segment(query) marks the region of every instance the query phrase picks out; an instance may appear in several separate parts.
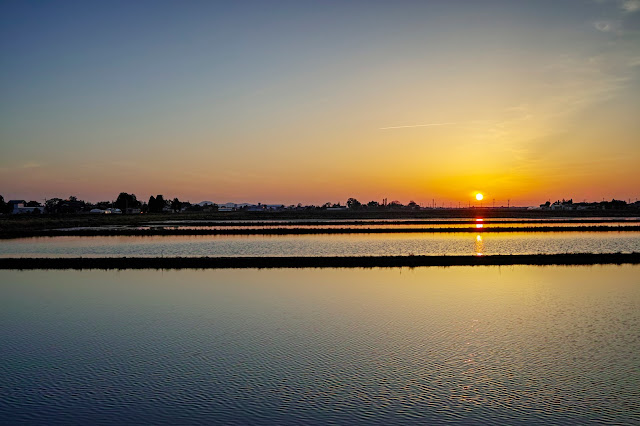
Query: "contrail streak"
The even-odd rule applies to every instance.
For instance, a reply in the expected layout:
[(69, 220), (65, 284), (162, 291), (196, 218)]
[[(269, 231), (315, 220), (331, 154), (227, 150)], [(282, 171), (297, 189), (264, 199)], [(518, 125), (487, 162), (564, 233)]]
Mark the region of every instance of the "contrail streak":
[(393, 126), (380, 128), (380, 130), (396, 129), (407, 128), (428, 127), (437, 126), (442, 126), (456, 124), (455, 122), (449, 122), (445, 123), (439, 123), (419, 124), (415, 125)]

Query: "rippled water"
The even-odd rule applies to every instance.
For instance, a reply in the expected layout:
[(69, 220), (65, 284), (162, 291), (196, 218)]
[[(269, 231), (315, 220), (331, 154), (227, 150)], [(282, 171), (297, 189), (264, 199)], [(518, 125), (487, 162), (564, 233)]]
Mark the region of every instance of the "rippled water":
[(314, 269), (290, 270), (136, 271), (0, 271), (0, 424), (324, 424), (328, 423), (409, 424), (474, 423), (517, 424), (640, 423), (640, 265), (578, 267), (468, 267), (352, 270)]
[(607, 253), (640, 251), (640, 231), (628, 232), (491, 233), (403, 234), (294, 235), (276, 236), (153, 236), (141, 237), (129, 236), (107, 237), (45, 237), (4, 240), (0, 245), (0, 257), (29, 256), (57, 257), (150, 256), (342, 256), (405, 255), (531, 254), (544, 253)]

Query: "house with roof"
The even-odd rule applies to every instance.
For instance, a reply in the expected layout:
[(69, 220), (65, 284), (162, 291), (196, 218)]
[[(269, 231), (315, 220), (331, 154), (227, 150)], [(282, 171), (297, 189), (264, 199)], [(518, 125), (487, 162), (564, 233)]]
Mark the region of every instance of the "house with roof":
[(10, 208), (10, 214), (32, 214), (36, 212), (39, 213), (45, 213), (45, 207), (40, 205), (36, 206), (26, 206), (26, 200), (11, 200), (7, 203)]

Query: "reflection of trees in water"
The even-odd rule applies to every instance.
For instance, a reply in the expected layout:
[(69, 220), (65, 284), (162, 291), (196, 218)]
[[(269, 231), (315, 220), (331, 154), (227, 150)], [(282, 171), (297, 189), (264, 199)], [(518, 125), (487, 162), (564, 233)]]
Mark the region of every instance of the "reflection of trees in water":
[(474, 250), (475, 254), (479, 256), (483, 255), (484, 251), (484, 245), (483, 238), (480, 234), (476, 235), (476, 239), (474, 245)]

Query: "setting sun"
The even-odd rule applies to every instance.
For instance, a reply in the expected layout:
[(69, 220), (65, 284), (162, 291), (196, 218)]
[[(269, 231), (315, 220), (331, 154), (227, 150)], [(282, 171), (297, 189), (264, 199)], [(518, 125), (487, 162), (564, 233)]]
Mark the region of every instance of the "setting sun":
[(476, 200), (480, 201), (483, 200), (483, 194), (479, 193), (477, 194), (476, 195)]

